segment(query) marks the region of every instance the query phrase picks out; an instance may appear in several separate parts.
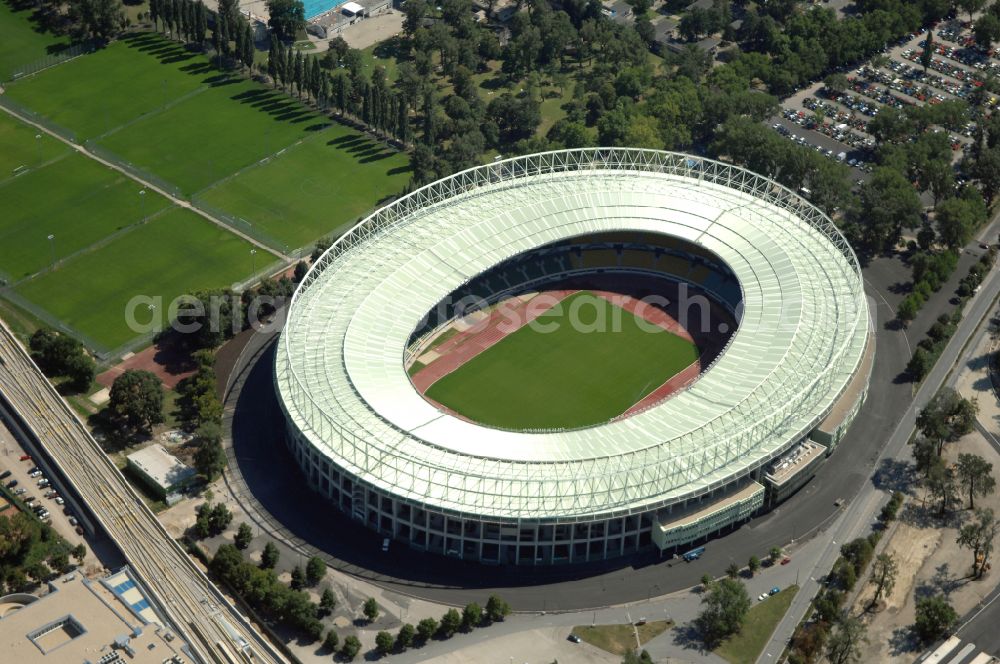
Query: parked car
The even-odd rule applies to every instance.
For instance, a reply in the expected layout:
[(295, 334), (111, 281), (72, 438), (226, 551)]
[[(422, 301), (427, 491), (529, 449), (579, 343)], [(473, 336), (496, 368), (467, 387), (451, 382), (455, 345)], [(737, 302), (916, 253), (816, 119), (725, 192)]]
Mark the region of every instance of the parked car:
[(29, 477), (34, 478), (40, 477), (43, 473), (39, 470), (35, 470), (34, 472), (29, 473)]
[(24, 488), (19, 488), (13, 492), (16, 495), (22, 495), (26, 493), (26, 489)]
[(5, 479), (11, 475), (11, 471), (10, 470), (6, 470), (2, 473), (0, 473), (0, 479)]
[(762, 601), (768, 598), (770, 596), (766, 593), (762, 593), (758, 598), (759, 601)]
[(46, 488), (50, 486), (51, 482), (47, 479), (43, 478), (38, 482), (38, 486), (41, 488)]
[(78, 525), (78, 523), (77, 519), (73, 516), (69, 516), (68, 519), (70, 525), (74, 526)]
[(582, 642), (582, 639), (578, 636), (574, 634), (570, 634), (568, 637), (568, 640), (574, 643), (578, 644)]
[(782, 565), (786, 565), (790, 563), (791, 562), (791, 558), (789, 557), (785, 557), (781, 562), (780, 564)]
[(62, 497), (56, 495), (55, 500), (56, 504), (61, 505), (63, 505), (65, 501)]
[(31, 460), (32, 457), (28, 454), (25, 454), (20, 457), (20, 461), (27, 461)]
[(19, 482), (15, 479), (7, 483), (7, 488), (13, 488), (17, 486)]
[(769, 594), (773, 596), (774, 595), (778, 594), (780, 592), (780, 588), (776, 586), (769, 591)]
[(84, 533), (84, 531), (82, 527), (80, 526), (76, 526), (75, 531), (78, 535), (83, 535)]

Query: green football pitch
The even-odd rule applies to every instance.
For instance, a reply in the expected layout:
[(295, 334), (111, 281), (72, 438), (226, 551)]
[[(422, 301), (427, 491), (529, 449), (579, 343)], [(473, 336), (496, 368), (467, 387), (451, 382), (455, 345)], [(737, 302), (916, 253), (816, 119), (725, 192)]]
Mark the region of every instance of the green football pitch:
[(602, 423), (621, 414), (698, 358), (698, 348), (692, 343), (664, 330), (651, 331), (631, 314), (585, 290), (571, 296), (550, 311), (496, 343), (432, 385), (425, 395), (471, 420), (487, 425), (508, 429), (576, 428)]
[[(138, 336), (126, 322), (126, 307), (134, 296), (162, 297), (162, 307), (157, 314), (165, 319), (167, 306), (176, 296), (204, 289), (226, 287), (250, 275), (253, 262), (258, 269), (274, 257), (266, 255), (251, 256), (249, 243), (187, 210), (172, 208), (101, 245), (76, 255), (60, 264), (53, 270), (18, 285), (15, 290), (21, 296), (40, 305), (65, 323), (81, 332), (104, 350), (115, 349)], [(141, 319), (144, 312), (138, 311), (137, 318)]]
[(198, 196), (210, 205), (252, 222), (254, 226), (291, 248), (301, 247), (334, 230), (347, 229), (331, 227), (331, 223), (348, 224), (390, 194), (402, 190), (410, 176), (406, 155), (387, 148), (381, 143), (341, 125), (333, 125), (326, 130), (308, 138), (265, 163), (252, 167)]
[(0, 81), (5, 80), (20, 70), (21, 66), (37, 61), (68, 46), (70, 40), (36, 29), (36, 24), (30, 19), (34, 8), (14, 10), (7, 2), (0, 2), (0, 67)]

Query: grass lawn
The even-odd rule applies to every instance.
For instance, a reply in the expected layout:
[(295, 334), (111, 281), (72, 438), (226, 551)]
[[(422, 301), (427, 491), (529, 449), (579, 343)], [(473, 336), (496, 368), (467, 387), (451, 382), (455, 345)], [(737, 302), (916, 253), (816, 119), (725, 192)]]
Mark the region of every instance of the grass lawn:
[(798, 586), (792, 585), (777, 594), (757, 603), (750, 609), (740, 632), (726, 640), (714, 650), (715, 654), (734, 664), (751, 664), (755, 662), (780, 621), (787, 611), (789, 606), (798, 590)]
[(331, 121), (316, 114), (281, 92), (268, 89), (254, 82), (234, 78), (230, 84), (214, 86), (184, 100), (161, 112), (147, 116), (102, 139), (101, 144), (130, 162), (176, 185), (187, 194), (192, 194), (328, 126)]
[(392, 37), (384, 41), (380, 42), (361, 50), (362, 60), (365, 67), (370, 69), (378, 66), (385, 68), (386, 78), (390, 83), (395, 81), (398, 76), (398, 70), (399, 58), (402, 52), (402, 39), (398, 37)]
[(306, 245), (354, 220), (381, 200), (402, 190), (409, 178), (408, 157), (363, 134), (335, 123), (326, 130), (310, 136), (273, 159), (248, 169), (199, 195), (202, 200), (246, 220), (290, 250)]
[(152, 191), (140, 196), (140, 185), (113, 170), (75, 152), (37, 169), (0, 183), (0, 270), (16, 281), (49, 266), (54, 256), (59, 260), (81, 250), (125, 227), (142, 220), (144, 213), (151, 215), (167, 206), (167, 200)]
[(29, 64), (61, 50), (69, 45), (69, 39), (51, 34), (40, 30), (32, 19), (33, 8), (16, 10), (4, 1), (0, 1), (0, 32), (4, 36), (0, 41), (0, 81), (6, 80), (20, 69), (22, 65)]
[[(132, 297), (139, 295), (162, 297), (161, 319), (166, 319), (166, 310), (170, 302), (179, 295), (203, 289), (227, 286), (249, 275), (252, 269), (249, 243), (187, 210), (174, 208), (90, 251), (84, 252), (59, 265), (57, 269), (21, 284), (15, 289), (18, 294), (39, 305), (107, 350), (117, 348), (138, 336), (125, 322), (126, 305)], [(256, 256), (256, 266), (261, 267), (268, 260), (268, 256)]]
[(584, 290), (570, 297), (531, 323), (522, 327), (430, 386), (426, 396), (480, 423), (508, 429), (573, 428), (596, 424), (618, 416), (698, 357), (696, 345), (664, 330), (647, 331), (633, 315)]
[(635, 627), (629, 624), (586, 626), (577, 626), (572, 629), (572, 633), (578, 636), (584, 641), (613, 654), (621, 656), (632, 650), (636, 650), (636, 630), (638, 634), (640, 643), (644, 644), (661, 634), (672, 626), (672, 621), (650, 621)]
[(69, 147), (32, 126), (21, 122), (5, 113), (0, 113), (0, 186), (13, 176), (16, 169), (19, 173), (26, 168), (31, 169), (36, 168), (70, 151)]
[(205, 58), (153, 33), (136, 33), (113, 43), (103, 50), (84, 56), (16, 82), (7, 89), (8, 96), (59, 125), (74, 132), (79, 140), (95, 137), (160, 108), (182, 96), (216, 81), (221, 77)]

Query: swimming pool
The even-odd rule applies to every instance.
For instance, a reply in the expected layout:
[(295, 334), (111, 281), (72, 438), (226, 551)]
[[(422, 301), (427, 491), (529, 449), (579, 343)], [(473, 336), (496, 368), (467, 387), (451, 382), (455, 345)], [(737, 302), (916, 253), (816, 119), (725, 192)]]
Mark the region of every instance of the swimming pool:
[(336, 7), (346, 2), (348, 0), (303, 0), (305, 17), (307, 21)]

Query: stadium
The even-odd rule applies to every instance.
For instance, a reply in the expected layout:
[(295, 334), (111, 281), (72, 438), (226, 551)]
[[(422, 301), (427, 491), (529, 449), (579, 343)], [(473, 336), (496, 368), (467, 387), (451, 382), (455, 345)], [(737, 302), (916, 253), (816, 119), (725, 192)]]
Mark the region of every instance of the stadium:
[(795, 493), (834, 449), (865, 399), (875, 346), (859, 266), (849, 245), (823, 213), (780, 185), (744, 169), (691, 155), (636, 149), (596, 148), (550, 152), (508, 159), (461, 172), (412, 192), (364, 219), (316, 260), (293, 297), (275, 355), (275, 388), (286, 419), (288, 445), (311, 486), (345, 513), (383, 535), (418, 549), (483, 563), (541, 565), (595, 561), (651, 550), (673, 555), (735, 527)]

